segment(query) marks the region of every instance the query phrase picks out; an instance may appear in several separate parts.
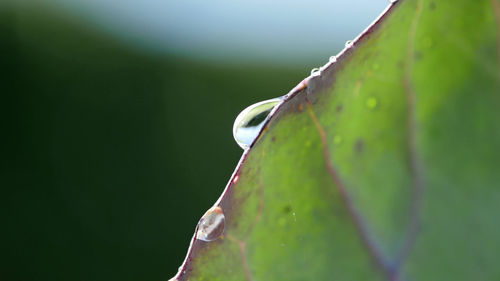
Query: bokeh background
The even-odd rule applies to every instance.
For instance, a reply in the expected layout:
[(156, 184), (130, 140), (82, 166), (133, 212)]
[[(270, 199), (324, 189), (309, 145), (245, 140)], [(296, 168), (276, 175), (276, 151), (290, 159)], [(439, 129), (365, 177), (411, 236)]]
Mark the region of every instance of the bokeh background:
[(1, 0), (0, 5), (0, 35), (2, 138), (1, 184), (3, 193), (1, 218), (2, 256), (0, 279), (8, 280), (167, 280), (174, 275), (183, 259), (198, 219), (219, 197), (242, 153), (231, 134), (233, 120), (242, 109), (253, 103), (285, 94), (314, 68), (323, 64), (342, 49), (345, 41), (353, 38), (380, 14), (387, 4), (385, 0), (309, 1), (171, 0), (77, 0), (13, 1)]

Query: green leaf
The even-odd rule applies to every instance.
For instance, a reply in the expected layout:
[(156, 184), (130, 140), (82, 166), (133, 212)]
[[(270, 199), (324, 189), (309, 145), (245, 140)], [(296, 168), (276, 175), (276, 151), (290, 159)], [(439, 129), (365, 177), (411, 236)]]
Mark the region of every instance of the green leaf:
[(341, 52), (336, 62), (325, 65), (319, 75), (311, 75), (290, 92), (270, 117), (260, 136), (243, 157), (218, 203), (225, 216), (225, 231), (219, 239), (209, 242), (193, 239), (187, 258), (174, 280), (500, 280), (500, 234), (500, 63), (500, 4), (495, 0), (402, 0), (394, 4), (371, 26)]

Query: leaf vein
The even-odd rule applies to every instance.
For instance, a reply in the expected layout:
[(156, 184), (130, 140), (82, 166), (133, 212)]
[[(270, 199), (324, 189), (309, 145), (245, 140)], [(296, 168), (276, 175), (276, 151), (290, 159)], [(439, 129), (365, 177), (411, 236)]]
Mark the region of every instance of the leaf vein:
[(353, 222), (360, 236), (362, 243), (367, 250), (370, 256), (373, 260), (375, 264), (386, 276), (388, 280), (393, 280), (393, 272), (388, 264), (387, 259), (383, 256), (382, 252), (370, 234), (367, 226), (363, 218), (356, 208), (346, 188), (344, 183), (332, 163), (329, 149), (327, 141), (326, 133), (316, 116), (310, 102), (306, 97), (309, 114), (320, 136), (322, 146), (322, 150), (327, 171), (331, 178), (335, 184), (343, 202), (348, 211), (349, 215)]
[(416, 115), (417, 105), (417, 98), (412, 79), (415, 61), (415, 40), (424, 4), (424, 0), (418, 0), (416, 11), (411, 23), (408, 40), (407, 61), (403, 81), (403, 85), (405, 90), (407, 107), (407, 151), (412, 184), (412, 199), (410, 215), (410, 223), (408, 227), (408, 235), (395, 261), (395, 266), (396, 276), (398, 275), (401, 268), (407, 260), (414, 245), (417, 237), (420, 225), (420, 221), (422, 200), (422, 195), (424, 187), (422, 164), (417, 152), (416, 134), (417, 132), (417, 119)]

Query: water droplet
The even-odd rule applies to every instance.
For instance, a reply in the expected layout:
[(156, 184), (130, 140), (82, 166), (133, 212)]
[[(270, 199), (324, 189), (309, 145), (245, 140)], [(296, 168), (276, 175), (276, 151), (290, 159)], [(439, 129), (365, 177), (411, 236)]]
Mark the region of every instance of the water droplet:
[(233, 180), (233, 184), (237, 183), (239, 179), (239, 175), (236, 175)]
[(335, 63), (337, 61), (337, 57), (335, 56), (330, 56), (329, 61), (331, 63)]
[(348, 40), (347, 42), (346, 40), (345, 47), (347, 48), (351, 47), (353, 45), (353, 41), (352, 40)]
[(213, 207), (206, 212), (199, 221), (198, 230), (196, 235), (196, 239), (208, 242), (218, 239), (222, 234), (224, 230), (225, 224), (225, 217), (223, 213), (221, 208), (217, 206), (218, 207)]
[(377, 106), (378, 102), (376, 98), (375, 97), (372, 97), (368, 98), (366, 102), (366, 106), (370, 109), (374, 109)]
[(311, 71), (311, 76), (318, 76), (322, 73), (321, 72), (320, 68), (313, 68)]
[(264, 124), (264, 122), (271, 111), (281, 100), (280, 98), (277, 98), (269, 100), (263, 101), (252, 105), (243, 110), (237, 117), (234, 123), (233, 128), (233, 135), (238, 145), (244, 149), (248, 148), (252, 143), (258, 135)]
[(333, 139), (334, 144), (338, 145), (339, 144), (342, 142), (342, 137), (339, 135), (335, 135)]

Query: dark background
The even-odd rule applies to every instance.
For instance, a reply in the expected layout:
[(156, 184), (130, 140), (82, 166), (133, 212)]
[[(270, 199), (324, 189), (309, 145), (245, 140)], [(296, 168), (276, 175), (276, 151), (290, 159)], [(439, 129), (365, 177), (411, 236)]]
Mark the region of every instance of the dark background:
[[(339, 51), (346, 36), (335, 38), (336, 46), (322, 47), (327, 53), (311, 52), (303, 62), (256, 59), (242, 52), (238, 61), (233, 56), (221, 60), (222, 49), (216, 58), (206, 59), (173, 52), (157, 52), (131, 45), (94, 24), (79, 20), (71, 14), (43, 5), (10, 5), (3, 1), (0, 5), (0, 29), (1, 155), (0, 184), (2, 188), (0, 279), (9, 280), (167, 280), (174, 275), (183, 260), (198, 219), (219, 197), (242, 153), (232, 138), (232, 124), (237, 114), (249, 104), (283, 95), (309, 74), (310, 69), (325, 63), (329, 56)], [(368, 18), (359, 25), (364, 26), (374, 18)], [(354, 35), (362, 30), (356, 27)]]
[(231, 130), (235, 116), (245, 107), (255, 102), (284, 94), (307, 74), (307, 68), (275, 67), (263, 64), (249, 66), (243, 65), (206, 63), (170, 56), (156, 56), (131, 49), (97, 31), (86, 28), (61, 15), (45, 10), (1, 9), (0, 16), (2, 81), (0, 87), (2, 95), (1, 110), (3, 115), (1, 184), (4, 194), (2, 212), (2, 251), (1, 280), (167, 280), (173, 276), (183, 259), (198, 219), (219, 197), (242, 152), (233, 140)]

